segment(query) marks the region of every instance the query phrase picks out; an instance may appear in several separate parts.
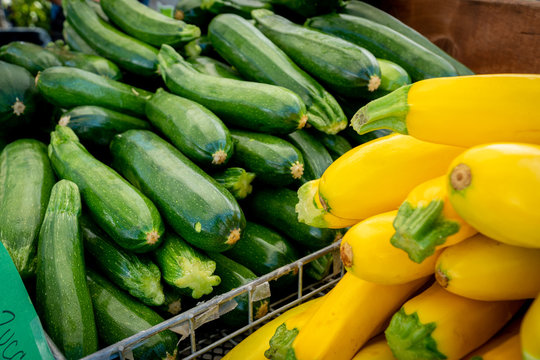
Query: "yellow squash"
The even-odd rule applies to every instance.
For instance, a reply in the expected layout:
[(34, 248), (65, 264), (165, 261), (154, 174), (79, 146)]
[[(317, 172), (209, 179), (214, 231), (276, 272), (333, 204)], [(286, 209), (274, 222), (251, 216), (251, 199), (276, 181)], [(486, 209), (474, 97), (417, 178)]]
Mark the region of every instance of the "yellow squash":
[(441, 359), (458, 360), (471, 351), (483, 344), (503, 327), (517, 311), (522, 304), (522, 301), (509, 301), (489, 302), (473, 300), (455, 295), (445, 290), (436, 283), (419, 295), (406, 302), (401, 309), (393, 317), (385, 333), (389, 345), (396, 357), (401, 360), (437, 360)]
[(488, 301), (511, 300), (534, 298), (540, 291), (540, 249), (531, 249), (509, 245), (495, 241), (481, 234), (478, 234), (454, 246), (445, 249), (438, 259), (436, 266), (436, 278), (440, 285), (450, 292), (469, 298)]
[(361, 145), (347, 152), (331, 164), (322, 175), (319, 185), (319, 194), (323, 208), (339, 218), (361, 220), (377, 214), (392, 210), (397, 209), (412, 189), (423, 182), (444, 174), (452, 160), (466, 149), (463, 148), (427, 143), (406, 135), (392, 134)]
[(266, 360), (264, 353), (267, 349), (269, 345), (269, 341), (274, 334), (278, 326), (284, 323), (291, 327), (291, 324), (297, 325), (299, 323), (307, 321), (308, 318), (322, 298), (317, 298), (301, 304), (290, 309), (276, 318), (267, 323), (250, 335), (237, 345), (224, 356), (221, 360)]
[(430, 256), (420, 264), (416, 263), (409, 259), (406, 253), (391, 245), (390, 239), (394, 233), (393, 223), (397, 210), (371, 217), (357, 224), (347, 231), (340, 246), (340, 253), (342, 261), (348, 272), (366, 281), (387, 285), (402, 284), (433, 274), (439, 252)]
[(540, 146), (535, 145), (511, 143), (481, 145), (470, 149), (459, 156), (452, 162), (447, 175), (447, 185), (450, 203), (459, 215), (468, 223), (480, 232), (491, 238), (511, 245), (540, 248)]
[(511, 325), (505, 327), (502, 332), (490, 340), (484, 345), (467, 356), (464, 360), (510, 360), (514, 359), (518, 360), (521, 359), (521, 346), (519, 330), (520, 321), (512, 321)]
[(449, 202), (446, 187), (446, 177), (442, 176), (427, 181), (419, 185), (412, 190), (400, 207), (394, 223), (394, 227), (396, 231), (391, 240), (393, 245), (407, 252), (412, 261), (420, 263), (427, 257), (433, 254), (435, 250), (450, 246), (474, 235), (477, 231), (465, 222), (455, 211)]
[(539, 294), (528, 310), (523, 320), (521, 327), (521, 343), (523, 359), (526, 360), (540, 360), (540, 294)]
[(361, 134), (377, 129), (390, 129), (403, 134), (408, 134), (422, 140), (442, 144), (468, 147), (480, 144), (495, 142), (520, 142), (540, 144), (540, 108), (538, 104), (540, 97), (540, 74), (497, 74), (427, 79), (401, 88), (384, 97), (372, 101), (358, 111), (350, 122), (355, 130)]
[[(338, 283), (325, 297), (312, 316), (301, 329), (288, 328), (280, 333), (276, 332), (271, 342), (275, 353), (288, 354), (287, 360), (350, 360), (364, 343), (379, 331), (381, 326), (402, 303), (415, 291), (425, 283), (426, 279), (419, 279), (407, 284), (387, 286), (366, 282), (347, 272)], [(284, 360), (286, 357), (269, 357), (273, 360)]]
[(362, 347), (352, 359), (353, 360), (396, 360), (383, 334), (369, 341), (366, 345)]

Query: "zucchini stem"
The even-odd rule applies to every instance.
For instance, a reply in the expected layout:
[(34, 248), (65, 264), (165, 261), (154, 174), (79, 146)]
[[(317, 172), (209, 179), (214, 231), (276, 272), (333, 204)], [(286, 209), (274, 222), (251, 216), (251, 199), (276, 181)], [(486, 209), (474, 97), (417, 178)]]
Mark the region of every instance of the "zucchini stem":
[(69, 124), (70, 120), (70, 116), (68, 115), (66, 116), (62, 116), (59, 121), (58, 124), (58, 125), (63, 126), (67, 126)]
[(471, 182), (472, 176), (470, 167), (465, 164), (461, 163), (456, 165), (452, 171), (450, 177), (450, 182), (453, 189), (458, 191), (463, 190), (469, 186)]
[(372, 75), (370, 78), (368, 85), (368, 91), (372, 92), (379, 88), (379, 87), (381, 83), (381, 79), (380, 77), (376, 75)]
[(26, 106), (25, 105), (22, 101), (21, 102), (17, 96), (16, 99), (15, 103), (11, 106), (13, 110), (13, 113), (17, 116), (19, 116), (23, 114), (25, 110)]
[(300, 179), (302, 176), (304, 172), (304, 165), (298, 161), (296, 161), (296, 162), (292, 164), (291, 168), (290, 168), (292, 176), (295, 179)]
[(218, 165), (222, 164), (226, 161), (227, 157), (227, 153), (223, 150), (221, 149), (212, 154), (213, 161), (212, 159), (212, 164)]
[(240, 239), (241, 235), (241, 229), (239, 228), (238, 228), (231, 230), (231, 231), (226, 242), (224, 242), (228, 245), (233, 245)]
[(158, 242), (158, 241), (160, 237), (159, 233), (155, 230), (151, 230), (153, 231), (148, 232), (146, 236), (147, 244), (152, 245)]

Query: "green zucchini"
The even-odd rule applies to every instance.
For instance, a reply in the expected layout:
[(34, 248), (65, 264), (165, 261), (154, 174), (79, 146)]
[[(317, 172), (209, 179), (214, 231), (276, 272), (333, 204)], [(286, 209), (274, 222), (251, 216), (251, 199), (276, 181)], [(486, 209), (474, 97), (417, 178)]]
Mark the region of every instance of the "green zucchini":
[(9, 141), (2, 135), (4, 134), (0, 134), (0, 153), (6, 146), (7, 144), (8, 146)]
[(420, 45), (398, 32), (388, 27), (366, 19), (344, 14), (331, 14), (312, 18), (307, 20), (305, 26), (342, 38), (365, 48), (378, 58), (382, 58), (396, 63), (405, 69), (414, 81), (437, 77), (456, 76), (457, 72), (451, 64), (440, 56)]
[(252, 191), (252, 182), (256, 176), (254, 173), (248, 172), (242, 168), (238, 167), (230, 167), (221, 172), (215, 173), (211, 175), (217, 182), (223, 186), (237, 199), (243, 199), (247, 197)]
[[(315, 281), (320, 281), (330, 274), (333, 262), (333, 254), (329, 253), (322, 256), (318, 258), (313, 260), (307, 264), (306, 264), (304, 268), (304, 272)], [(309, 255), (309, 251), (308, 253), (304, 255)]]
[(100, 2), (93, 0), (85, 0), (86, 2), (102, 20), (108, 23), (112, 23), (111, 22), (109, 18), (105, 13), (102, 8), (100, 4)]
[[(253, 222), (248, 221), (242, 239), (233, 248), (223, 253), (227, 257), (245, 266), (259, 276), (265, 275), (281, 267), (296, 261), (299, 257), (296, 251), (291, 245), (288, 240), (276, 232), (268, 228)], [(291, 272), (279, 278), (276, 282), (279, 287), (285, 287), (292, 284), (297, 278), (295, 273)]]
[(297, 64), (336, 93), (347, 96), (357, 96), (358, 92), (364, 91), (369, 92), (375, 91), (381, 83), (381, 72), (377, 60), (370, 52), (363, 48), (340, 38), (322, 33), (296, 24), (283, 17), (265, 9), (252, 11), (252, 15), (257, 23), (257, 28), (282, 50)]
[(197, 57), (202, 56), (206, 56), (216, 58), (220, 58), (219, 54), (215, 51), (208, 37), (206, 36), (202, 36), (198, 38), (191, 41), (186, 44), (183, 49), (183, 53), (188, 59)]
[(147, 252), (159, 246), (164, 229), (164, 225), (158, 211), (152, 202), (138, 190), (121, 177), (118, 173), (94, 158), (80, 143), (76, 135), (69, 127), (57, 126), (55, 131), (51, 133), (51, 141), (48, 151), (51, 162), (56, 173), (59, 177), (73, 181), (78, 185), (82, 197), (92, 217), (101, 228), (105, 230), (112, 239), (123, 248), (136, 252)]
[[(257, 279), (257, 275), (246, 267), (234, 261), (219, 253), (208, 253), (209, 257), (216, 262), (216, 272), (222, 280), (220, 284), (216, 289), (216, 294), (223, 294)], [(235, 297), (234, 300), (238, 304), (233, 310), (221, 316), (220, 319), (229, 326), (238, 327), (247, 324), (249, 319), (249, 296), (247, 292)], [(261, 299), (253, 302), (253, 320), (260, 318), (268, 313), (270, 293), (261, 295)]]
[[(87, 269), (86, 278), (94, 309), (96, 324), (100, 340), (106, 345), (110, 345), (148, 329), (164, 321), (164, 319), (154, 311), (118, 289), (112, 284), (94, 271)], [(168, 329), (148, 338), (133, 350), (133, 357), (138, 360), (153, 360), (160, 359), (167, 360), (176, 357), (177, 336)]]
[(442, 57), (453, 65), (459, 75), (474, 75), (474, 73), (468, 68), (441, 49), (424, 36), (415, 30), (391, 15), (367, 3), (361, 1), (353, 0), (348, 2), (342, 10), (343, 13), (364, 18), (375, 22), (393, 29), (429, 50)]
[(209, 36), (214, 47), (221, 56), (238, 70), (244, 78), (254, 81), (281, 86), (293, 91), (301, 97), (305, 104), (308, 112), (308, 121), (319, 130), (329, 133), (334, 134), (345, 128), (347, 124), (347, 119), (333, 96), (329, 93), (317, 82), (302, 70), (281, 50), (266, 37), (252, 24), (247, 20), (237, 15), (231, 14), (221, 14), (212, 20), (209, 26)]
[(210, 57), (204, 56), (198, 56), (187, 60), (196, 70), (204, 74), (233, 79), (242, 80), (239, 74), (231, 67), (221, 62)]
[(347, 138), (353, 146), (357, 146), (376, 139), (382, 137), (389, 135), (393, 131), (385, 129), (380, 129), (369, 132), (361, 135), (356, 132), (352, 127), (351, 127), (343, 132), (343, 136)]
[(39, 236), (36, 293), (37, 299), (36, 304), (45, 329), (50, 337), (68, 359), (78, 359), (97, 351), (98, 345), (96, 329), (91, 299), (85, 279), (85, 266), (83, 254), (83, 247), (78, 220), (81, 213), (81, 202), (78, 187), (72, 181), (62, 180), (53, 186), (51, 194)]
[(272, 5), (266, 1), (256, 0), (202, 0), (201, 5), (201, 9), (206, 10), (214, 14), (231, 13), (239, 15), (247, 19), (251, 19), (251, 11), (258, 9), (272, 9)]
[(38, 72), (53, 66), (60, 66), (63, 64), (56, 54), (50, 52), (38, 45), (28, 42), (19, 41), (13, 42), (0, 47), (0, 60), (2, 60), (23, 67), (28, 70), (34, 77)]
[(201, 9), (202, 0), (179, 0), (176, 5), (175, 10), (175, 18), (182, 20), (190, 24), (194, 24), (204, 31), (206, 30), (208, 25), (214, 14), (211, 13), (205, 10)]
[(352, 147), (348, 140), (344, 137), (340, 135), (332, 135), (326, 134), (315, 130), (310, 132), (320, 143), (322, 143), (329, 153), (334, 161), (348, 151), (352, 149)]
[(145, 90), (133, 87), (77, 68), (62, 67), (48, 68), (37, 76), (37, 88), (48, 101), (57, 106), (64, 108), (71, 108), (83, 105), (95, 105), (135, 115), (144, 115), (146, 103), (151, 94)]
[(151, 127), (147, 121), (112, 110), (96, 106), (78, 106), (64, 113), (60, 119), (58, 124), (70, 127), (76, 134), (81, 142), (87, 147), (93, 149), (107, 149), (114, 136), (115, 135), (126, 131), (130, 129), (150, 129)]
[(100, 3), (103, 10), (112, 21), (116, 25), (125, 32), (133, 37), (152, 45), (160, 47), (163, 44), (176, 45), (190, 41), (202, 35), (199, 27), (171, 18), (152, 9), (136, 0), (101, 0)]
[(222, 121), (210, 111), (196, 102), (168, 93), (162, 89), (158, 90), (146, 104), (146, 114), (151, 123), (157, 128), (185, 155), (192, 161), (201, 166), (218, 166), (226, 164), (233, 152), (233, 144), (229, 131)]
[(6, 146), (0, 155), (0, 240), (10, 255), (21, 277), (25, 279), (34, 275), (36, 270), (36, 258), (38, 235), (49, 199), (50, 193), (55, 181), (53, 172), (47, 154), (46, 146), (37, 140), (29, 139), (19, 139)]
[(240, 166), (256, 174), (257, 178), (268, 184), (276, 186), (285, 186), (290, 184), (295, 180), (301, 178), (304, 172), (304, 161), (301, 153), (297, 148), (287, 141), (271, 135), (237, 130), (230, 130), (235, 146), (234, 162)]
[(90, 256), (91, 264), (98, 269), (112, 281), (115, 285), (131, 294), (131, 295), (147, 305), (160, 306), (164, 301), (164, 297), (163, 288), (161, 284), (161, 274), (157, 265), (144, 256), (140, 256), (126, 251), (117, 245), (88, 217), (83, 215), (79, 221), (82, 233), (86, 254)]
[(377, 90), (372, 92), (364, 90), (359, 92), (357, 97), (361, 97), (367, 99), (375, 99), (386, 95), (402, 86), (410, 84), (411, 80), (409, 74), (399, 65), (390, 61), (382, 59), (377, 59), (381, 72), (381, 83)]
[(64, 40), (71, 50), (81, 52), (87, 54), (94, 55), (98, 55), (86, 42), (73, 28), (68, 21), (64, 21), (63, 26), (62, 35)]
[(170, 226), (189, 243), (203, 250), (222, 251), (229, 249), (238, 240), (245, 225), (245, 219), (241, 209), (233, 196), (171, 145), (150, 131), (142, 130), (131, 130), (116, 136), (111, 143), (111, 151), (113, 158), (113, 166), (153, 200)]
[(34, 80), (32, 76), (25, 68), (2, 61), (0, 61), (0, 130), (28, 125), (32, 120), (38, 106), (38, 93), (35, 87)]
[(301, 179), (304, 182), (317, 179), (321, 177), (326, 169), (333, 161), (329, 153), (321, 142), (304, 130), (300, 130), (293, 133), (286, 135), (286, 140), (295, 146), (301, 152), (304, 163), (304, 173)]
[(210, 294), (215, 286), (219, 285), (221, 280), (219, 276), (213, 274), (217, 265), (205, 255), (196, 250), (180, 237), (178, 235), (168, 232), (165, 237), (164, 244), (155, 251), (156, 261), (162, 272), (164, 281), (170, 285), (180, 290), (181, 294), (197, 299), (204, 295)]
[(306, 121), (305, 106), (300, 98), (291, 91), (277, 86), (217, 77), (200, 73), (196, 70), (169, 46), (163, 45), (158, 56), (162, 76), (168, 88), (174, 93), (199, 103), (209, 109), (221, 118), (226, 124), (251, 129), (262, 132), (279, 133), (288, 133), (303, 127)]
[(304, 248), (316, 250), (326, 246), (341, 238), (341, 231), (330, 229), (312, 227), (298, 221), (295, 208), (298, 201), (298, 197), (295, 191), (285, 188), (273, 189), (275, 188), (268, 188), (254, 192), (250, 197), (246, 199), (248, 207), (246, 211), (260, 221), (278, 231), (285, 236)]
[(121, 67), (131, 72), (145, 76), (149, 76), (155, 74), (157, 69), (157, 50), (149, 45), (131, 37), (123, 33), (111, 25), (101, 19), (89, 5), (83, 0), (64, 0), (62, 4), (66, 15), (67, 20), (74, 29), (85, 41), (89, 45), (100, 55), (112, 61)]
[(328, 13), (338, 9), (343, 6), (343, 0), (269, 0), (270, 3), (278, 5), (283, 5), (301, 15), (307, 17)]
[(156, 309), (161, 313), (165, 315), (165, 317), (169, 318), (178, 314), (182, 311), (183, 297), (179, 289), (175, 287), (168, 285), (166, 282), (163, 286), (164, 300), (163, 304)]

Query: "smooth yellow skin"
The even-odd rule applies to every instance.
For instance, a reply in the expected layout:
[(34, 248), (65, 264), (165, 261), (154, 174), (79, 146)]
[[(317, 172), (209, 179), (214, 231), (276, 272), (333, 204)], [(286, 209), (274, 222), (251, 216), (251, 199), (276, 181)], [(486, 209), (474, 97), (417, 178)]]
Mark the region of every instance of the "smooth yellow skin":
[[(429, 275), (434, 273), (436, 260), (440, 252), (437, 252), (419, 264), (410, 260), (406, 252), (393, 246), (389, 241), (395, 231), (392, 225), (397, 212), (396, 210), (368, 218), (349, 229), (342, 240), (341, 247), (342, 258), (348, 272), (366, 281), (387, 285), (403, 284)], [(345, 258), (345, 247), (352, 251), (352, 266), (348, 267)]]
[(362, 220), (371, 216), (398, 208), (411, 190), (420, 183), (444, 174), (452, 160), (466, 149), (462, 148), (424, 142), (407, 135), (392, 134), (361, 145), (347, 152), (331, 164), (322, 176), (319, 185), (319, 192), (326, 202), (330, 213), (341, 218)]
[(482, 360), (504, 360), (521, 359), (521, 346), (519, 330), (520, 321), (513, 321), (511, 326), (505, 328), (502, 334), (498, 335), (490, 340), (480, 348), (467, 355), (465, 359), (469, 359), (474, 356), (478, 356), (482, 357)]
[(540, 144), (540, 75), (499, 74), (501, 75), (483, 75), (456, 77), (437, 78), (420, 81), (413, 84), (408, 94), (409, 111), (406, 118), (406, 124), (409, 135), (427, 141), (465, 147), (494, 142), (519, 142)]
[[(447, 175), (447, 186), (450, 202), (455, 210), (463, 219), (480, 232), (491, 238), (511, 245), (540, 248), (540, 146), (525, 144), (504, 143), (481, 145), (470, 149), (459, 156), (452, 162)], [(470, 168), (471, 174), (471, 181), (469, 186), (459, 191), (453, 188), (451, 182), (451, 173), (458, 164), (464, 164)]]
[(353, 360), (396, 360), (383, 334), (371, 340), (363, 347), (362, 347), (352, 359)]
[(425, 291), (407, 302), (403, 307), (407, 315), (417, 312), (421, 324), (435, 323), (436, 327), (431, 335), (437, 345), (437, 350), (446, 356), (448, 360), (458, 360), (471, 351), (483, 344), (509, 321), (523, 303), (522, 301), (508, 301), (488, 302), (474, 300), (451, 294), (436, 283)]
[(223, 360), (267, 360), (263, 353), (268, 349), (270, 340), (279, 326), (284, 323), (290, 328), (289, 326), (298, 324), (306, 321), (313, 312), (317, 305), (315, 305), (321, 302), (322, 297), (320, 297), (301, 304), (290, 309), (276, 318), (267, 323), (250, 335), (237, 345), (223, 357)]
[(417, 186), (410, 192), (405, 201), (410, 203), (411, 206), (415, 208), (427, 206), (432, 200), (440, 200), (444, 202), (442, 213), (443, 219), (454, 221), (458, 223), (461, 229), (456, 233), (448, 237), (444, 243), (436, 247), (436, 249), (441, 249), (458, 243), (476, 234), (478, 231), (466, 223), (453, 208), (449, 200), (446, 185), (446, 176), (441, 176), (434, 179), (429, 180)]
[[(447, 285), (446, 290), (459, 295), (474, 299), (489, 301), (512, 300), (534, 298), (540, 291), (540, 249), (531, 249), (509, 245), (495, 241), (482, 234), (478, 234), (464, 241), (443, 251), (436, 264), (437, 279), (442, 286)], [(439, 276), (444, 273), (444, 277)]]
[(303, 327), (293, 342), (293, 346), (297, 360), (350, 360), (359, 349), (379, 330), (381, 325), (389, 318), (410, 295), (426, 282), (426, 277), (406, 284), (389, 286), (370, 283), (362, 280), (347, 272), (334, 288), (328, 293), (313, 315)]
[(523, 358), (525, 360), (540, 360), (540, 294), (539, 294), (528, 310), (523, 320), (521, 327), (521, 343)]

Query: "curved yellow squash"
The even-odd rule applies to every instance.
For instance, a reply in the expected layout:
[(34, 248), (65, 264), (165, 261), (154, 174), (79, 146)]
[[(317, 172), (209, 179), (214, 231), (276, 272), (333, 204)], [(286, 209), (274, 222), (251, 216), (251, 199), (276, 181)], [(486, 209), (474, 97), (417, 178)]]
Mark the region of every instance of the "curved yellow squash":
[(332, 214), (340, 218), (361, 220), (377, 214), (392, 210), (397, 209), (412, 189), (423, 182), (444, 174), (452, 160), (466, 149), (463, 148), (433, 144), (418, 140), (410, 136), (396, 134), (392, 134), (361, 145), (347, 152), (331, 164), (322, 175), (319, 185), (319, 193), (323, 207)]
[(491, 339), (481, 347), (465, 357), (464, 360), (510, 360), (514, 359), (518, 360), (521, 359), (521, 346), (519, 330), (520, 332), (520, 321), (512, 321), (512, 323), (504, 328), (500, 334)]
[(445, 175), (427, 181), (419, 185), (412, 190), (400, 207), (394, 223), (394, 227), (396, 231), (391, 240), (393, 245), (405, 251), (413, 261), (420, 263), (427, 257), (433, 254), (435, 250), (450, 246), (474, 235), (478, 232), (469, 225), (457, 214), (448, 200)]
[(350, 122), (360, 134), (377, 129), (386, 128), (404, 134), (408, 134), (419, 139), (436, 143), (467, 147), (491, 142), (520, 142), (540, 144), (540, 74), (498, 74), (426, 79), (401, 88), (382, 98), (372, 101), (358, 111)]
[(452, 294), (435, 283), (432, 287), (405, 303), (400, 311), (394, 315), (385, 333), (389, 345), (396, 357), (401, 360), (428, 360), (437, 359), (458, 360), (471, 351), (483, 344), (503, 327), (512, 317), (522, 305), (523, 301), (506, 301), (490, 302), (473, 300)]
[(539, 294), (528, 310), (521, 325), (521, 336), (522, 354), (524, 360), (540, 360), (540, 294)]
[(393, 224), (397, 211), (395, 210), (371, 217), (357, 224), (347, 231), (342, 240), (340, 251), (342, 261), (348, 272), (366, 281), (388, 285), (405, 283), (433, 274), (435, 270), (435, 265), (439, 252), (429, 257), (420, 264), (413, 262), (404, 251), (395, 247), (389, 242), (394, 232)]
[(511, 300), (534, 298), (540, 291), (540, 249), (531, 249), (509, 245), (492, 240), (481, 234), (477, 235), (449, 248), (445, 249), (438, 259), (436, 267), (436, 277), (439, 284), (451, 292), (469, 298), (488, 301)]
[(450, 203), (459, 215), (468, 223), (480, 232), (491, 238), (511, 245), (540, 248), (540, 146), (526, 144), (504, 143), (481, 145), (470, 149), (459, 156), (452, 162), (447, 175), (447, 184)]
[(362, 347), (352, 359), (353, 360), (397, 360), (393, 355), (391, 350), (383, 334), (369, 341), (366, 345)]

